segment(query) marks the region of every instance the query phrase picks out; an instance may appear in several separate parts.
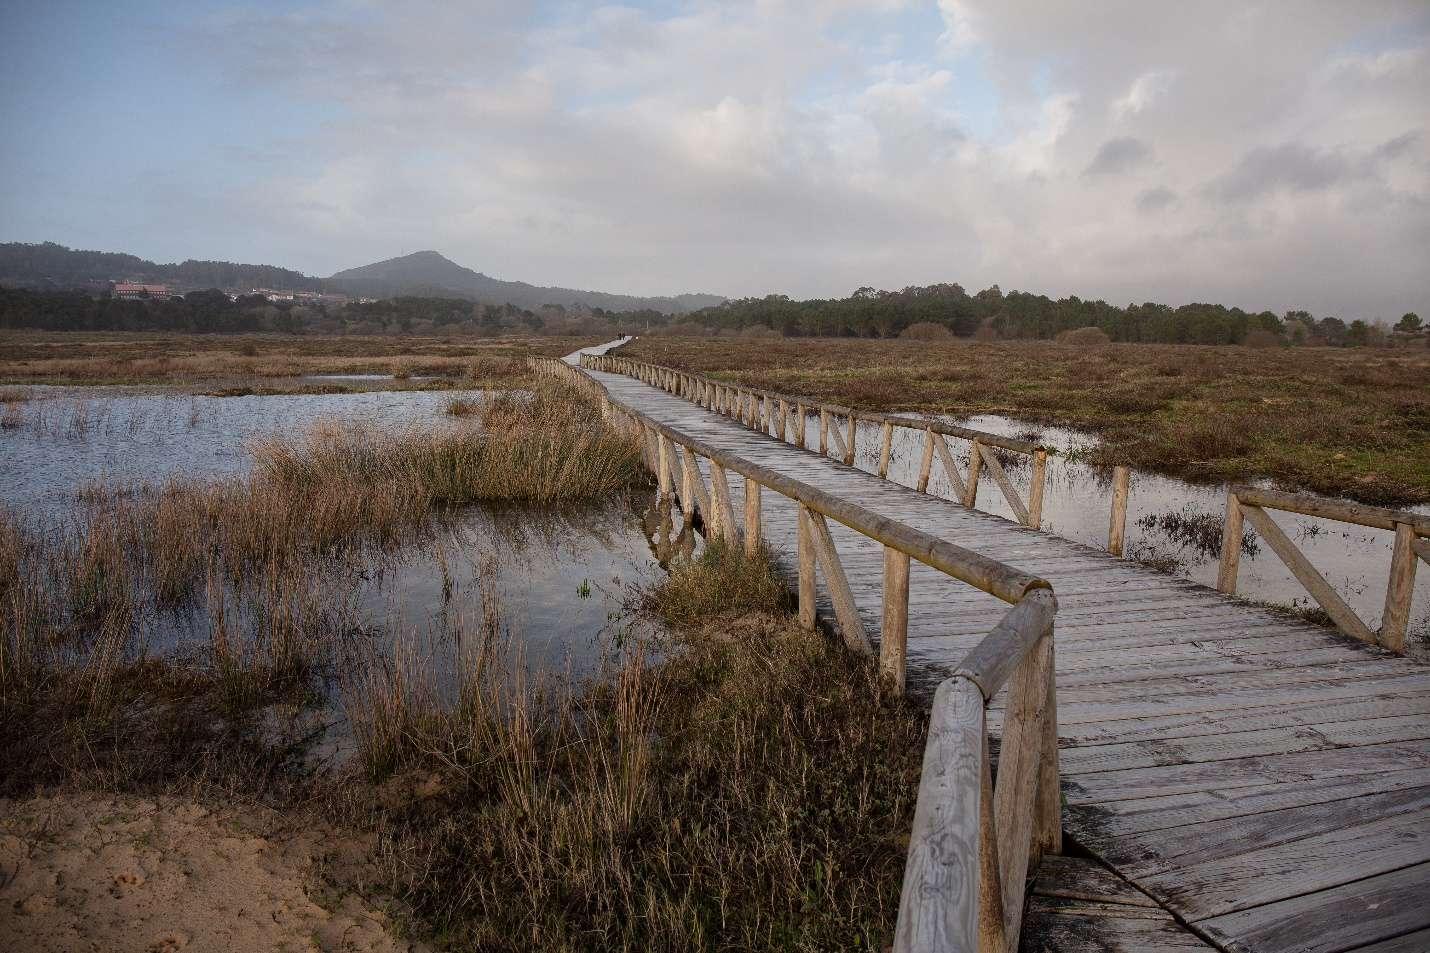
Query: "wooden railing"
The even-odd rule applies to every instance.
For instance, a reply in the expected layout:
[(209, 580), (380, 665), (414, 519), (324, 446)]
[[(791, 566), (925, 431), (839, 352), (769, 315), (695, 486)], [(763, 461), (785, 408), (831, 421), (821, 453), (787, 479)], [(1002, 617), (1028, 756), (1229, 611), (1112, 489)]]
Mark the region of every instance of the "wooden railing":
[[(896, 929), (895, 949), (904, 952), (1017, 950), (1027, 879), (1044, 854), (1061, 852), (1061, 834), (1053, 634), (1056, 601), (1048, 581), (878, 514), (791, 477), (717, 448), (616, 402), (599, 382), (558, 360), (533, 360), (537, 372), (570, 381), (591, 394), (612, 426), (638, 440), (663, 496), (676, 499), (687, 519), (699, 511), (707, 536), (719, 536), (755, 551), (763, 537), (761, 493), (767, 488), (797, 502), (798, 611), (801, 625), (815, 628), (816, 573), (823, 575), (840, 632), (850, 650), (872, 654), (872, 642), (863, 625), (827, 523), (831, 519), (884, 545), (884, 567), (879, 667), (901, 691), (905, 676), (910, 560), (915, 559), (1014, 606), (935, 693)], [(1010, 685), (1004, 713), (997, 785), (993, 785), (985, 708), (1006, 682)], [(737, 521), (727, 481), (729, 472), (744, 478), (743, 520)], [(707, 460), (708, 488), (698, 458)]]
[[(1245, 521), (1249, 523), (1342, 632), (1370, 643), (1403, 653), (1410, 613), (1418, 558), (1430, 562), (1430, 529), (1430, 516), (1354, 503), (1348, 501), (1234, 485), (1228, 492), (1217, 587), (1228, 594), (1235, 592)], [(1267, 508), (1396, 532), (1381, 628), (1375, 633), (1350, 607), (1266, 512)]]
[[(845, 465), (855, 465), (859, 420), (882, 426), (876, 475), (887, 479), (895, 428), (902, 428), (924, 433), (924, 444), (916, 490), (926, 493), (936, 455), (958, 500), (971, 508), (976, 502), (982, 470), (987, 469), (1020, 524), (1039, 527), (1046, 476), (1046, 449), (1035, 443), (939, 422), (904, 416), (863, 411), (786, 394), (736, 385), (676, 369), (613, 355), (582, 355), (581, 367), (628, 375), (800, 447), (808, 446), (807, 421), (818, 414), (818, 450), (823, 455), (832, 451)], [(1023, 500), (994, 452), (994, 447), (1029, 456), (1031, 472), (1027, 502)], [(947, 443), (947, 436), (970, 442), (968, 473), (961, 472)]]

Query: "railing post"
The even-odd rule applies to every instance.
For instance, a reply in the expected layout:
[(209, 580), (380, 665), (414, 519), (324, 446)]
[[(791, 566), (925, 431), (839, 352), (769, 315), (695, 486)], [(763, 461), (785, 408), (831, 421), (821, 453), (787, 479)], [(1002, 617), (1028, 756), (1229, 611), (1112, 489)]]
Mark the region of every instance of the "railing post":
[(778, 411), (779, 415), (777, 420), (775, 437), (781, 441), (785, 441), (788, 430), (788, 406), (785, 399), (781, 398), (778, 401)]
[[(689, 447), (681, 447), (683, 479), (683, 511), (688, 516), (692, 516), (689, 507), (698, 504), (702, 518), (708, 522), (714, 523), (713, 511), (705, 486), (704, 478), (700, 472), (696, 455)], [(691, 495), (693, 490), (694, 494), (687, 507), (685, 498)], [(706, 530), (708, 536), (714, 530), (707, 525)]]
[(1223, 593), (1235, 594), (1238, 570), (1244, 527), (1244, 521), (1239, 501), (1235, 493), (1228, 490), (1217, 583), (1216, 588)]
[(802, 502), (797, 505), (798, 607), (799, 623), (802, 628), (809, 630), (814, 629), (816, 618), (816, 585), (814, 544), (810, 524), (808, 509)]
[(893, 681), (897, 692), (902, 693), (905, 685), (910, 566), (910, 556), (885, 545), (883, 552), (883, 572), (882, 617), (879, 648), (880, 670)]
[(758, 553), (762, 537), (761, 486), (755, 479), (745, 478), (744, 485), (744, 518), (745, 550), (747, 554), (753, 556)]
[(1038, 792), (1034, 805), (1034, 816), (1031, 849), (1042, 855), (1062, 854), (1061, 804), (1059, 742), (1056, 688), (1056, 648), (1053, 628), (1050, 624), (1046, 637), (1048, 656), (1045, 677), (1046, 706), (1043, 721), (1044, 730), (1041, 747)]
[(885, 420), (882, 427), (880, 453), (877, 475), (881, 478), (887, 478), (891, 454), (891, 445), (893, 425), (890, 421)]
[(852, 412), (849, 414), (848, 427), (848, 436), (846, 452), (846, 456), (844, 461), (847, 466), (853, 466), (856, 455), (856, 448), (857, 418)]
[(804, 448), (806, 444), (806, 409), (804, 403), (797, 403), (796, 406), (795, 441), (797, 447)]
[(671, 478), (670, 444), (669, 439), (664, 433), (657, 432), (658, 466), (659, 464), (658, 483), (660, 495), (667, 500), (673, 494), (673, 484)]
[(712, 508), (717, 514), (717, 524), (716, 535), (723, 537), (728, 543), (733, 544), (737, 541), (737, 529), (724, 468), (711, 458), (710, 465)]
[(963, 499), (964, 505), (971, 508), (975, 507), (982, 459), (982, 443), (975, 438), (971, 443), (971, 452), (969, 468)]
[(972, 953), (979, 948), (979, 824), (983, 766), (980, 754), (987, 743), (983, 693), (971, 679), (956, 677), (945, 680), (936, 691), (932, 707), (893, 949), (897, 953)]
[(819, 445), (819, 452), (821, 456), (827, 455), (827, 445), (829, 426), (828, 412), (825, 408), (821, 407), (820, 412)]
[(1028, 870), (1036, 868), (1039, 858), (1032, 855), (1037, 848), (1033, 840), (1035, 810), (1039, 800), (1039, 783), (1043, 776), (1043, 752), (1047, 726), (1048, 679), (1052, 677), (1052, 641), (1050, 630), (1029, 651), (1010, 679), (1005, 707), (997, 784), (994, 795), (994, 809), (1000, 857), (1005, 935), (1011, 943), (1019, 936)]
[(1107, 549), (1110, 554), (1118, 556), (1123, 555), (1125, 526), (1130, 480), (1130, 468), (1123, 466), (1114, 467), (1114, 476)]
[(1047, 453), (1042, 447), (1034, 449), (1031, 470), (1028, 512), (1029, 514), (1028, 525), (1036, 529), (1041, 526), (1041, 516), (1046, 479), (1046, 469)]
[(1415, 533), (1412, 525), (1397, 522), (1396, 527), (1389, 581), (1379, 637), (1381, 646), (1396, 652), (1403, 652), (1411, 608), (1418, 558), (1413, 547)]
[(925, 431), (926, 435), (916, 488), (917, 492), (926, 492), (930, 478), (934, 451), (934, 432), (930, 429)]

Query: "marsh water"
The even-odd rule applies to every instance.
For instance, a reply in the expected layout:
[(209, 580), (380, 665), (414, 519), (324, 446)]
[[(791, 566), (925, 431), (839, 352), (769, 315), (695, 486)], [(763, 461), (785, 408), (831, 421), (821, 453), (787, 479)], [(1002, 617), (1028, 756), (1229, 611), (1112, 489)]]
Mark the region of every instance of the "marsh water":
[[(592, 673), (626, 632), (631, 585), (657, 577), (661, 568), (644, 531), (656, 506), (653, 492), (635, 490), (600, 504), (544, 508), (473, 505), (450, 514), (430, 537), (378, 561), (346, 598), (354, 636), (380, 651), (412, 652), (437, 691), (450, 692), (462, 637), (494, 635), (528, 673), (578, 677)], [(354, 393), (211, 397), (129, 388), (32, 387), (9, 393), (0, 434), (0, 501), (58, 526), (80, 511), (80, 492), (88, 482), (157, 482), (172, 477), (210, 478), (246, 474), (253, 459), (244, 446), (252, 438), (296, 433), (321, 420), (361, 423), (381, 429), (476, 427), (470, 419), (457, 420), (444, 412), (450, 395), (438, 392), (373, 390)], [(166, 624), (145, 636), (146, 652), (185, 652), (208, 631), (203, 618)], [(336, 691), (327, 692), (328, 702), (304, 717), (329, 722), (316, 749), (343, 759), (352, 751)]]
[[(343, 394), (207, 397), (125, 388), (30, 387), (27, 399), (6, 403), (0, 437), (0, 500), (38, 513), (63, 518), (83, 482), (99, 478), (159, 478), (182, 473), (197, 477), (241, 473), (249, 466), (243, 443), (252, 436), (291, 433), (323, 417), (364, 422), (383, 427), (455, 425), (444, 412), (447, 393), (379, 390)], [(363, 597), (366, 615), (414, 629), (441, 624), (445, 613), (479, 598), (478, 582), (499, 593), (513, 626), (537, 657), (580, 667), (596, 657), (592, 644), (619, 627), (624, 586), (642, 574), (653, 576), (671, 553), (657, 550), (658, 520), (652, 499), (633, 496), (603, 506), (542, 512), (519, 508), (468, 507), (437, 542), (404, 553)], [(1127, 519), (1125, 554), (1208, 585), (1213, 583), (1227, 486), (1134, 472)], [(1049, 457), (1043, 528), (1096, 548), (1106, 547), (1111, 473), (1080, 461), (1095, 439), (1074, 431), (1029, 427), (1003, 417), (981, 416), (958, 422), (977, 429), (1038, 440), (1059, 451)], [(1272, 516), (1373, 629), (1379, 625), (1388, 574), (1392, 533), (1273, 511)], [(1237, 587), (1242, 596), (1285, 605), (1305, 605), (1305, 592), (1273, 553), (1249, 533)], [(913, 486), (922, 454), (922, 437), (912, 431), (895, 431), (890, 478)], [(1411, 623), (1412, 638), (1430, 636), (1430, 571), (1418, 573)], [(859, 466), (870, 471), (877, 465), (879, 426), (865, 423), (858, 431)], [(979, 491), (979, 508), (1011, 518), (1013, 512), (986, 474)], [(1020, 455), (1009, 455), (1004, 464), (1026, 500), (1029, 472)], [(949, 484), (936, 464), (930, 491), (948, 496)], [(956, 461), (967, 467), (967, 444), (950, 440)]]

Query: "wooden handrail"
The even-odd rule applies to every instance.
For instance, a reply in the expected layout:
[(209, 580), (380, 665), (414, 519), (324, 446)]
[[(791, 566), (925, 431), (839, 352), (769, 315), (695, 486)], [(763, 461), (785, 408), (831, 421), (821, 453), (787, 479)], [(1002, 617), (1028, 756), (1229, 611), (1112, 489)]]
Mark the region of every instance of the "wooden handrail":
[(1399, 524), (1410, 525), (1419, 536), (1430, 536), (1430, 516), (1406, 511), (1400, 511), (1338, 499), (1238, 485), (1229, 489), (1243, 502), (1254, 505), (1376, 528), (1394, 530)]
[[(1245, 520), (1251, 524), (1341, 632), (1397, 652), (1404, 652), (1418, 557), (1430, 562), (1430, 551), (1416, 536), (1430, 536), (1430, 517), (1340, 500), (1244, 486), (1232, 486), (1228, 492), (1217, 584), (1218, 589), (1229, 594), (1235, 593)], [(1393, 530), (1396, 534), (1381, 628), (1375, 632), (1363, 621), (1264, 510), (1273, 509), (1376, 528)]]
[[(884, 606), (879, 665), (902, 690), (910, 556), (1014, 605), (935, 693), (897, 923), (895, 949), (903, 953), (1017, 950), (1027, 877), (1044, 854), (1061, 851), (1053, 640), (1056, 600), (1047, 581), (886, 518), (799, 481), (716, 448), (616, 402), (602, 384), (557, 361), (537, 369), (575, 380), (600, 399), (603, 413), (638, 429), (664, 494), (676, 484), (669, 443), (681, 447), (681, 510), (689, 513), (693, 488), (710, 531), (735, 542), (736, 528), (724, 473), (727, 469), (745, 477), (745, 547), (761, 527), (760, 487), (768, 487), (798, 502), (799, 620), (813, 628), (816, 568), (822, 570), (846, 644), (855, 651), (871, 650), (825, 520), (831, 518), (884, 545)], [(985, 708), (1007, 682), (1009, 689), (1005, 711), (998, 785), (993, 787)], [(710, 460), (710, 494), (706, 494), (694, 455)], [(654, 379), (663, 369), (642, 369)]]
[[(680, 369), (615, 355), (594, 355), (582, 354), (581, 366), (589, 369), (608, 370), (610, 366), (621, 364), (681, 376), (708, 386), (728, 387), (741, 392), (802, 405), (813, 410), (824, 410), (842, 417), (854, 417), (861, 420), (883, 423), (919, 430), (932, 429), (936, 432), (969, 440), (977, 439), (984, 444), (1026, 454), (1045, 448), (1040, 444), (945, 423), (900, 415), (860, 410), (832, 403), (818, 401), (784, 393), (739, 385)], [(645, 376), (633, 375), (654, 386), (661, 386), (662, 379), (649, 375)]]
[[(831, 442), (841, 463), (855, 465), (858, 420), (882, 424), (877, 476), (887, 478), (894, 426), (925, 432), (936, 444), (941, 462), (960, 501), (971, 508), (976, 502), (980, 470), (986, 466), (1020, 524), (1040, 526), (1048, 450), (1037, 444), (930, 420), (856, 410), (839, 405), (801, 399), (772, 391), (744, 387), (661, 365), (610, 355), (581, 355), (582, 368), (625, 374), (734, 419), (786, 441), (785, 417), (792, 402), (796, 407), (800, 422), (792, 442), (803, 447), (804, 413), (817, 410), (820, 423), (820, 453), (827, 455)], [(992, 451), (992, 446), (1031, 455), (1029, 501), (1025, 504)], [(969, 476), (965, 483), (945, 443), (944, 436), (955, 436), (971, 441)], [(927, 461), (920, 472), (919, 492), (927, 492)], [(847, 438), (834, 423), (838, 416), (847, 418)], [(772, 425), (770, 418), (774, 403), (779, 402), (780, 420)]]

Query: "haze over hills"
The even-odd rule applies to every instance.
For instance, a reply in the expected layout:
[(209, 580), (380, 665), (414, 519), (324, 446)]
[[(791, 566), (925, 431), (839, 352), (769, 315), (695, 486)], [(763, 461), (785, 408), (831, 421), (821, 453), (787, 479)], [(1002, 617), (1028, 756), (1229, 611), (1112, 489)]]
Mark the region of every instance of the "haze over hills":
[(667, 313), (685, 312), (719, 304), (726, 300), (723, 296), (707, 294), (684, 294), (672, 297), (641, 297), (556, 287), (543, 287), (493, 278), (452, 262), (434, 250), (424, 250), (400, 257), (339, 272), (326, 279), (327, 287), (355, 296), (390, 297), (401, 295), (443, 296), (453, 295), (494, 304), (509, 303), (525, 308), (535, 308), (545, 304), (582, 305), (616, 311), (652, 309)]
[(51, 242), (37, 243), (0, 243), (0, 286), (48, 290), (80, 289), (94, 294), (106, 290), (112, 280), (170, 284), (183, 291), (218, 288), (227, 292), (245, 293), (258, 286), (310, 291), (340, 291), (349, 295), (384, 298), (405, 295), (461, 298), (494, 305), (509, 304), (532, 309), (545, 304), (578, 305), (615, 311), (653, 309), (665, 313), (681, 313), (719, 304), (727, 299), (715, 294), (685, 294), (672, 297), (644, 297), (541, 286), (496, 279), (457, 264), (430, 250), (343, 271), (325, 279), (274, 266), (190, 260), (175, 264), (158, 264), (129, 254), (76, 250)]

